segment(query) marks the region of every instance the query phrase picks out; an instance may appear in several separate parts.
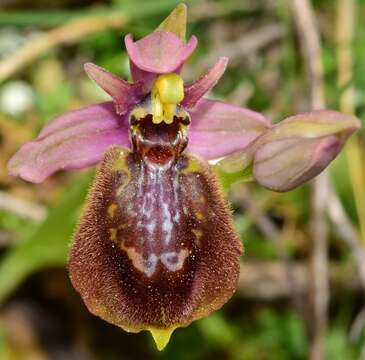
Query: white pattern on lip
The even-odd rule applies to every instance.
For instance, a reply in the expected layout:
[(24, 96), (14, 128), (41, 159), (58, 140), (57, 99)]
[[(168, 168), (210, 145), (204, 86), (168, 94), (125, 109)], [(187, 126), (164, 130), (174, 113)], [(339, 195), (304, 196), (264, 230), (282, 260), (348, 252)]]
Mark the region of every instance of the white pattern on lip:
[[(141, 235), (135, 247), (133, 246), (122, 246), (122, 250), (126, 252), (134, 267), (145, 275), (150, 278), (156, 273), (159, 261), (167, 271), (174, 272), (181, 270), (187, 257), (189, 256), (190, 250), (180, 247), (176, 249), (173, 243), (181, 218), (179, 186), (179, 174), (171, 173), (160, 167), (152, 168), (144, 161), (140, 161), (140, 174), (136, 186), (136, 201), (134, 201), (132, 207), (135, 212), (141, 214), (137, 220), (136, 226)], [(145, 191), (151, 188), (155, 191), (152, 192)], [(141, 249), (140, 246), (146, 246), (145, 250)]]
[(131, 261), (134, 267), (138, 270), (142, 272), (148, 277), (150, 277), (155, 273), (157, 265), (159, 258), (160, 257), (153, 253), (149, 254), (148, 258), (145, 258), (132, 247), (127, 247), (123, 246), (122, 248), (126, 253), (128, 257)]
[(174, 225), (171, 218), (171, 214), (169, 210), (169, 207), (167, 203), (162, 203), (163, 219), (162, 230), (166, 233), (165, 242), (168, 244), (170, 241), (172, 237), (172, 232)]
[(156, 269), (158, 260), (158, 257), (154, 254), (150, 254), (148, 258), (148, 259), (143, 261), (143, 266), (145, 274), (149, 277), (151, 277), (154, 273)]
[(183, 249), (178, 252), (180, 253), (172, 252), (167, 252), (160, 255), (160, 259), (164, 266), (169, 270), (173, 272), (180, 270), (183, 266), (185, 260), (189, 254), (189, 252), (187, 249)]
[(128, 256), (132, 262), (135, 268), (144, 273), (147, 277), (151, 277), (155, 272), (157, 268), (158, 261), (160, 260), (163, 265), (170, 271), (174, 272), (182, 269), (185, 261), (189, 254), (189, 250), (183, 249), (178, 252), (172, 251), (163, 253), (159, 256), (153, 253), (149, 254), (148, 258), (144, 258), (141, 254), (137, 253), (133, 248), (124, 248)]
[[(170, 179), (171, 186), (171, 191), (169, 186), (164, 187), (164, 181), (163, 177), (166, 176), (165, 170), (160, 168), (145, 172), (145, 165), (142, 161), (141, 166), (141, 175), (138, 184), (138, 198), (142, 199), (140, 211), (142, 215), (137, 224), (138, 229), (146, 229), (147, 232), (151, 241), (155, 238), (157, 229), (159, 222), (161, 223), (161, 229), (163, 233), (165, 245), (171, 242), (175, 229), (175, 225), (179, 223), (180, 217), (179, 208), (178, 177), (176, 176)], [(144, 193), (144, 188), (147, 184), (156, 190), (155, 197), (148, 193)], [(156, 216), (151, 216), (156, 212), (160, 213), (160, 220), (156, 222)], [(172, 196), (171, 202), (169, 199), (172, 194)], [(140, 202), (136, 201), (136, 205)]]

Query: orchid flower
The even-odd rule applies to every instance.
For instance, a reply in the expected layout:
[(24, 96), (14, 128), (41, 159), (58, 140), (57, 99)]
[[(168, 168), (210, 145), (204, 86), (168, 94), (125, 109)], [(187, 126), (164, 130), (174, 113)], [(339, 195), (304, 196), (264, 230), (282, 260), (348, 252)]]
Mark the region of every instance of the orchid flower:
[(197, 45), (197, 39), (193, 36), (185, 42), (186, 6), (180, 4), (155, 31), (137, 42), (128, 34), (125, 39), (133, 82), (128, 82), (91, 63), (85, 65), (86, 73), (114, 99), (64, 114), (46, 125), (36, 140), (24, 144), (9, 162), (9, 173), (38, 184), (58, 170), (81, 169), (99, 164), (95, 181), (89, 193), (84, 211), (74, 237), (69, 258), (69, 272), (72, 283), (83, 299), (90, 312), (130, 332), (150, 331), (159, 349), (163, 350), (175, 328), (184, 327), (218, 309), (234, 294), (239, 275), (241, 242), (233, 226), (230, 210), (209, 160), (216, 160), (215, 170), (226, 172), (249, 171), (257, 182), (272, 190), (287, 191), (312, 178), (325, 168), (341, 149), (345, 141), (359, 126), (359, 121), (352, 116), (325, 110), (296, 115), (274, 125), (264, 116), (256, 112), (222, 102), (202, 98), (217, 82), (225, 71), (227, 59), (223, 57), (193, 84), (185, 84), (180, 74), (183, 66)]

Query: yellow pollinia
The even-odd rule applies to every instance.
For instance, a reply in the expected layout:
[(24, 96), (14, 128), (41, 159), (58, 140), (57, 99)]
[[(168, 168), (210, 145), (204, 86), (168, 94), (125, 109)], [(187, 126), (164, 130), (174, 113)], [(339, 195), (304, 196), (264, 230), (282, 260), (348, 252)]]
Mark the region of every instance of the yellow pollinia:
[(151, 94), (153, 123), (158, 124), (164, 121), (167, 124), (171, 124), (176, 111), (176, 106), (183, 100), (184, 96), (184, 84), (182, 78), (178, 74), (174, 73), (169, 73), (158, 76), (154, 82)]

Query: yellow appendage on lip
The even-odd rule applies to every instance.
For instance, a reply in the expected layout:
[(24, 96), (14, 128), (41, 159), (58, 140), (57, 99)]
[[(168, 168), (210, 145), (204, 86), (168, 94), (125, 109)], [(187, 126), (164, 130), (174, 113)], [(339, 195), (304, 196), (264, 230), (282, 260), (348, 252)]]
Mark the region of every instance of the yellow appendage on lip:
[(157, 350), (161, 351), (165, 348), (168, 343), (170, 339), (171, 335), (175, 329), (175, 327), (171, 327), (173, 328), (163, 329), (153, 328), (147, 329), (150, 331), (153, 338), (156, 344)]
[(176, 105), (182, 101), (184, 97), (184, 84), (182, 78), (178, 74), (174, 73), (170, 73), (168, 74), (164, 74), (157, 77), (153, 85), (151, 94), (152, 104), (152, 120), (154, 124), (158, 124), (164, 121), (167, 124), (171, 124), (176, 111)]

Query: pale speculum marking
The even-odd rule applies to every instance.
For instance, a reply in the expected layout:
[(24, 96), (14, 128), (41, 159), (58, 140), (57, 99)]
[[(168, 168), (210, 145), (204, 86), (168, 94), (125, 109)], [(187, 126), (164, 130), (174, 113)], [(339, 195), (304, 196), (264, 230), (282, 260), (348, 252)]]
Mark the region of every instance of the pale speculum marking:
[(132, 247), (123, 247), (123, 250), (125, 250), (134, 267), (138, 270), (142, 272), (148, 277), (152, 277), (156, 271), (158, 263), (161, 262), (169, 271), (173, 272), (181, 270), (184, 264), (185, 260), (189, 255), (189, 250), (183, 249), (178, 252), (168, 252), (158, 255), (151, 253), (146, 259)]
[[(178, 185), (179, 187), (178, 173), (174, 171), (157, 168), (151, 168), (143, 162), (141, 162), (141, 177), (138, 183), (138, 198), (136, 204), (142, 203), (141, 212), (142, 216), (137, 225), (143, 234), (148, 247), (155, 252), (148, 255), (148, 260), (151, 261), (151, 255), (155, 266), (146, 268), (143, 272), (149, 277), (153, 275), (157, 268), (159, 262), (169, 271), (173, 272), (181, 270), (187, 257), (189, 256), (189, 250), (183, 248), (179, 250), (176, 249), (176, 245), (173, 240), (176, 238), (178, 223), (180, 219), (179, 196)], [(136, 255), (142, 258), (142, 254), (137, 253)]]
[[(176, 172), (166, 171), (158, 168), (152, 169), (147, 166), (144, 162), (141, 162), (141, 175), (138, 184), (138, 194), (136, 203), (142, 203), (140, 211), (141, 216), (137, 224), (137, 227), (148, 234), (149, 241), (155, 241), (158, 235), (158, 231), (162, 229), (165, 244), (168, 245), (173, 238), (174, 232), (180, 218), (179, 208), (178, 185), (178, 175)], [(161, 223), (161, 228), (157, 225)]]
[[(179, 175), (177, 170), (151, 168), (141, 160), (137, 173), (137, 181), (132, 181), (129, 186), (124, 186), (122, 191), (116, 192), (118, 210), (111, 204), (107, 209), (109, 216), (112, 214), (116, 221), (120, 212), (128, 214), (131, 220), (130, 214), (134, 215), (133, 236), (126, 236), (126, 228), (121, 226), (111, 232), (111, 239), (119, 248), (125, 252), (135, 268), (150, 278), (156, 273), (159, 264), (168, 271), (175, 272), (182, 269), (186, 259), (190, 256), (190, 251), (177, 242), (177, 237), (179, 222), (181, 218), (181, 206), (179, 196)], [(121, 205), (128, 202), (125, 206)]]
[(158, 264), (159, 257), (152, 253), (146, 258), (145, 258), (132, 247), (125, 247), (122, 243), (122, 248), (126, 253), (128, 257), (132, 262), (133, 266), (138, 270), (144, 273), (147, 277), (151, 277), (155, 272)]
[(167, 269), (173, 272), (180, 270), (181, 270), (184, 264), (185, 260), (189, 255), (190, 254), (189, 250), (185, 249), (182, 249), (179, 253), (173, 252), (167, 252), (160, 255), (160, 259)]
[[(113, 224), (118, 230), (114, 242), (125, 252), (135, 268), (150, 278), (160, 269), (166, 272), (175, 272), (181, 270), (192, 251), (190, 242), (185, 242), (185, 247), (181, 239), (185, 237), (183, 228), (189, 214), (183, 213), (180, 184), (182, 153), (187, 144), (187, 127), (190, 122), (189, 114), (177, 104), (164, 104), (170, 97), (164, 97), (165, 81), (177, 82), (176, 73), (170, 78), (161, 78), (158, 86), (158, 90), (152, 98), (147, 98), (130, 115), (130, 131), (132, 147), (132, 152), (114, 167), (118, 170), (124, 170), (127, 174), (127, 179), (118, 185), (115, 195), (119, 216), (113, 217), (112, 221), (121, 223), (124, 219), (128, 224), (128, 228), (121, 229), (119, 224)], [(161, 114), (157, 111), (156, 105), (161, 99), (164, 110)], [(115, 214), (114, 207), (109, 207), (109, 214)], [(180, 83), (182, 93), (184, 87)]]

